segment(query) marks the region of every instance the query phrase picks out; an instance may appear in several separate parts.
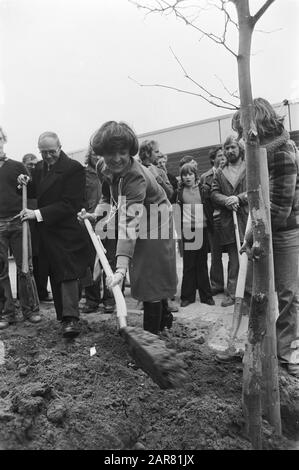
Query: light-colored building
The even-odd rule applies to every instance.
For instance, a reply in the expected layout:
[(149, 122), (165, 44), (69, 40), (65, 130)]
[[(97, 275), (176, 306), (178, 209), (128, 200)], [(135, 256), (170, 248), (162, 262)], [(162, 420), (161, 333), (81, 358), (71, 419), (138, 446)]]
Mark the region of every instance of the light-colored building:
[[(231, 123), (232, 113), (208, 119), (158, 130), (138, 135), (139, 143), (146, 139), (158, 141), (160, 149), (163, 153), (168, 155), (168, 168), (170, 172), (176, 175), (178, 174), (178, 164), (180, 159), (185, 155), (192, 155), (197, 162), (200, 174), (209, 169), (210, 165), (208, 155), (210, 149), (217, 145), (221, 145), (229, 134), (232, 134)], [(290, 132), (292, 138), (299, 147), (299, 101), (286, 101), (273, 105), (279, 115), (285, 116), (285, 126)], [(77, 151), (68, 153), (71, 157), (83, 163), (87, 150), (83, 149)]]

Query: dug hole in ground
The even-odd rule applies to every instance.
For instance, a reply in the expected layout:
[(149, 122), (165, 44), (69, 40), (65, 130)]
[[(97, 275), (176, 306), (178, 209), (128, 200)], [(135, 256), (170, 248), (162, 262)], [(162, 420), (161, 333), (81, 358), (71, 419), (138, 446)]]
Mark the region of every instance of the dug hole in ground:
[[(218, 294), (215, 298), (215, 306), (200, 304), (199, 300), (175, 313), (175, 321), (172, 329), (164, 340), (168, 347), (176, 350), (186, 364), (188, 379), (183, 388), (172, 390), (162, 390), (141, 370), (130, 367), (131, 360), (124, 342), (119, 333), (116, 315), (103, 314), (101, 308), (95, 313), (82, 315), (80, 320), (82, 331), (79, 337), (71, 341), (63, 339), (56, 318), (53, 303), (41, 303), (42, 323), (35, 325), (24, 323), (19, 314), (19, 322), (14, 326), (0, 332), (0, 446), (1, 450), (12, 449), (44, 450), (83, 449), (115, 450), (126, 449), (172, 450), (251, 450), (251, 444), (246, 436), (242, 408), (242, 363), (220, 364), (215, 360), (216, 350), (225, 350), (234, 307), (220, 307), (223, 294)], [(299, 381), (279, 368), (281, 408), (283, 437), (277, 437), (268, 423), (263, 420), (263, 449), (299, 449)], [(130, 296), (130, 289), (126, 288), (125, 295), (128, 311), (128, 325), (133, 326), (142, 326), (142, 314)], [(243, 316), (237, 344), (237, 348), (244, 349), (248, 317)], [(178, 255), (177, 264), (179, 281), (178, 286), (178, 297), (181, 283), (182, 261)], [(11, 280), (15, 279), (14, 265), (10, 264)], [(225, 268), (228, 259), (224, 254)]]

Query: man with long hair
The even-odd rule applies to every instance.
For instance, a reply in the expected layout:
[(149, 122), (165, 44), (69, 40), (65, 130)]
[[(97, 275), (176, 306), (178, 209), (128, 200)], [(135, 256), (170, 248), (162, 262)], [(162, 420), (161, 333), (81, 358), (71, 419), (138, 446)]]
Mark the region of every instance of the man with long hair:
[(214, 222), (214, 229), (219, 230), (220, 242), (223, 248), (227, 251), (229, 259), (228, 265), (227, 286), (227, 293), (226, 298), (222, 301), (221, 306), (226, 307), (234, 304), (235, 300), (235, 293), (239, 268), (238, 253), (232, 212), (236, 211), (241, 242), (243, 241), (248, 214), (248, 208), (246, 188), (246, 167), (244, 159), (244, 148), (234, 135), (229, 135), (224, 142), (224, 153), (227, 159), (227, 164), (222, 168), (220, 167), (216, 170), (212, 186), (211, 198), (213, 203), (219, 210), (219, 227)]
[[(278, 115), (268, 101), (262, 98), (258, 98), (253, 101), (256, 126), (261, 146), (266, 149), (269, 175), (269, 191), (273, 249), (275, 284), (278, 297), (279, 311), (279, 316), (276, 322), (277, 340), (277, 351), (279, 360), (289, 373), (299, 378), (299, 235), (299, 154), (295, 145), (284, 126), (283, 118)], [(233, 117), (232, 125), (241, 138), (243, 132), (241, 121), (241, 114), (239, 110)], [(252, 229), (246, 235), (245, 243), (241, 249), (250, 251), (253, 243)]]

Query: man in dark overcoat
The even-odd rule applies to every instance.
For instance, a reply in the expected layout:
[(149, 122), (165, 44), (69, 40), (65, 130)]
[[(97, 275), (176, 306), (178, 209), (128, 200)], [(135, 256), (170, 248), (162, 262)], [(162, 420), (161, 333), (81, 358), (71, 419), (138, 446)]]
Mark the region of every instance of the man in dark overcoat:
[[(45, 256), (49, 266), (49, 274), (55, 307), (58, 321), (62, 321), (63, 337), (76, 337), (79, 333), (79, 279), (85, 275), (88, 263), (87, 238), (87, 233), (77, 220), (77, 213), (83, 206), (85, 187), (85, 176), (84, 167), (78, 162), (68, 157), (61, 149), (61, 143), (56, 133), (46, 132), (39, 136), (38, 145), (43, 161), (38, 162), (32, 174), (32, 178), (28, 185), (28, 196), (37, 198), (37, 210), (24, 209), (21, 213), (22, 220), (36, 219), (40, 243), (40, 256)], [(18, 179), (19, 183), (28, 183), (28, 178), (21, 175)]]

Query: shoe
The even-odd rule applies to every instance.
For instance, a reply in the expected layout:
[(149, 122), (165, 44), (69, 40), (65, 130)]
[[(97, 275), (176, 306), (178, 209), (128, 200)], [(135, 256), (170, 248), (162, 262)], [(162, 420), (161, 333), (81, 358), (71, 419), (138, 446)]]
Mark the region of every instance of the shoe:
[(81, 308), (81, 312), (86, 314), (90, 313), (95, 312), (98, 310), (98, 306), (86, 305), (86, 304)]
[(179, 310), (177, 306), (172, 302), (174, 301), (168, 300), (168, 311), (171, 312), (178, 312)]
[(80, 331), (80, 328), (78, 324), (78, 320), (74, 320), (70, 319), (71, 320), (63, 320), (62, 325), (62, 331), (63, 337), (68, 338), (73, 338), (79, 335)]
[(164, 315), (162, 314), (160, 325), (160, 331), (163, 331), (166, 326), (167, 329), (171, 329), (173, 322), (173, 316), (171, 312), (169, 312), (165, 315), (164, 313)]
[(222, 289), (220, 288), (213, 288), (212, 286), (211, 290), (212, 296), (214, 296), (220, 293), (223, 293), (224, 291), (223, 287)]
[(9, 324), (7, 320), (6, 322), (3, 318), (1, 321), (0, 319), (0, 330), (3, 330), (9, 327)]
[(114, 313), (115, 309), (115, 305), (104, 305), (104, 309), (103, 312), (107, 314)]
[(15, 313), (13, 312), (14, 313), (10, 313), (4, 314), (1, 320), (5, 322), (8, 322), (9, 325), (17, 323), (17, 317)]
[(26, 320), (34, 324), (39, 323), (42, 319), (40, 315), (36, 313), (30, 313), (32, 314), (24, 315), (24, 320)]
[(287, 372), (291, 375), (299, 379), (299, 364), (291, 364), (291, 363), (287, 365)]
[(213, 298), (208, 298), (204, 300), (199, 301), (201, 302), (201, 303), (209, 305), (215, 305), (215, 302)]
[(53, 301), (53, 297), (52, 294), (48, 293), (49, 294), (45, 297), (41, 297), (39, 298), (41, 302), (51, 302)]
[(224, 363), (229, 363), (242, 362), (243, 357), (244, 353), (240, 351), (236, 351), (226, 350), (227, 351), (220, 352), (216, 354), (215, 358), (217, 362)]
[(185, 307), (192, 303), (194, 303), (187, 300), (182, 300), (180, 304), (181, 307)]
[(234, 305), (235, 301), (231, 297), (227, 296), (221, 303), (222, 308), (223, 307), (225, 307), (229, 306)]

